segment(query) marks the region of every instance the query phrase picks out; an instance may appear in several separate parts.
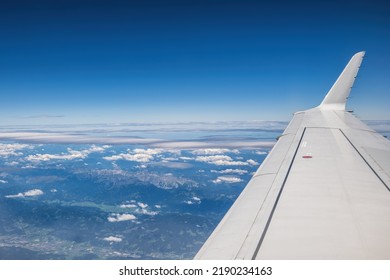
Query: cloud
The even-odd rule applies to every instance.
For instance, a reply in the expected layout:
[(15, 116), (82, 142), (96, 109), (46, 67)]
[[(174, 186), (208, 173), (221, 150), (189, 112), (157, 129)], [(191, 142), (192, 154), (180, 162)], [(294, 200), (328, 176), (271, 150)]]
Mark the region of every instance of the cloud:
[(25, 158), (29, 161), (37, 162), (41, 161), (60, 160), (68, 160), (81, 159), (85, 159), (89, 154), (97, 152), (102, 152), (106, 149), (104, 147), (100, 147), (95, 145), (93, 145), (88, 149), (87, 149), (79, 151), (68, 148), (68, 153), (56, 154), (42, 154), (30, 155)]
[(38, 189), (34, 189), (23, 193), (19, 193), (15, 195), (10, 195), (4, 196), (7, 198), (17, 198), (30, 197), (43, 195), (45, 193), (42, 190)]
[(234, 140), (230, 141), (226, 141), (222, 143), (220, 141), (214, 142), (210, 141), (157, 141), (154, 143), (152, 143), (149, 145), (160, 148), (183, 149), (189, 149), (212, 148), (221, 148), (222, 147), (238, 149), (239, 148), (243, 149), (262, 148), (272, 148), (276, 142), (272, 141), (252, 141), (244, 140), (240, 141)]
[(258, 149), (255, 153), (258, 155), (266, 155), (267, 153), (267, 152), (259, 150)]
[(134, 220), (138, 219), (133, 215), (131, 214), (117, 214), (113, 213), (107, 218), (109, 222), (118, 222)]
[(142, 209), (138, 209), (137, 208), (136, 213), (141, 214), (152, 216), (154, 216), (158, 214), (160, 212), (155, 211), (151, 211), (144, 208), (140, 208)]
[(4, 164), (8, 166), (16, 166), (20, 163), (16, 161), (12, 161), (10, 162), (5, 162)]
[[(137, 202), (137, 204), (123, 204), (119, 206), (122, 208), (134, 209), (135, 213), (140, 214), (153, 216), (158, 214), (158, 212), (149, 210), (147, 209), (149, 206), (148, 204), (140, 202)], [(135, 203), (135, 202), (136, 201), (132, 202)], [(160, 207), (155, 207), (158, 208)]]
[(218, 155), (230, 152), (234, 153), (238, 153), (240, 152), (236, 149), (232, 150), (224, 148), (207, 148), (205, 149), (197, 149), (192, 151), (191, 153), (195, 155)]
[(110, 236), (103, 239), (104, 240), (110, 242), (114, 242), (119, 243), (117, 242), (122, 242), (122, 238), (114, 236)]
[(249, 162), (249, 164), (254, 166), (259, 165), (259, 163), (251, 159), (250, 159), (246, 161), (248, 164)]
[(122, 154), (111, 156), (103, 157), (103, 159), (110, 161), (125, 160), (129, 161), (133, 161), (137, 162), (144, 163), (151, 161), (154, 157), (152, 155), (144, 154), (128, 154), (120, 153)]
[[(184, 157), (179, 157), (180, 160), (184, 160), (184, 161), (188, 160), (192, 160), (194, 159), (190, 157), (186, 157), (182, 156)], [(168, 158), (165, 159), (168, 160)]]
[(29, 148), (27, 149), (32, 149), (33, 147), (33, 146), (25, 144), (4, 144), (0, 143), (0, 157), (19, 156), (24, 154), (21, 152), (18, 151)]
[(248, 172), (247, 170), (239, 169), (227, 169), (225, 170), (221, 170), (219, 171), (215, 170), (211, 170), (212, 173), (229, 174), (236, 174), (240, 175), (247, 174)]
[(155, 155), (163, 153), (165, 151), (162, 149), (152, 149), (148, 148), (150, 149), (135, 149), (132, 151), (136, 154), (142, 154)]
[(224, 155), (214, 155), (210, 156), (200, 156), (196, 157), (195, 161), (206, 162), (225, 161), (232, 161), (232, 158), (230, 156)]
[(230, 166), (235, 165), (242, 166), (249, 165), (249, 163), (247, 162), (237, 161), (233, 161), (233, 160), (230, 156), (222, 155), (214, 155), (212, 156), (199, 156), (195, 158), (195, 160), (201, 162), (205, 162), (211, 164), (223, 166)]
[(124, 204), (120, 205), (120, 208), (137, 208), (137, 205), (133, 204)]
[(195, 196), (191, 198), (191, 200), (184, 201), (184, 203), (189, 204), (187, 205), (199, 204), (201, 203), (201, 199), (198, 197)]
[(5, 184), (9, 182), (5, 180), (0, 180), (0, 183)]
[(125, 136), (121, 137), (115, 136), (108, 136), (105, 134), (113, 132), (111, 130), (101, 131), (102, 135), (96, 134), (88, 134), (88, 131), (83, 130), (79, 132), (34, 132), (17, 131), (9, 132), (0, 132), (0, 140), (13, 141), (20, 141), (32, 143), (79, 144), (102, 144), (119, 145), (123, 144), (146, 145), (153, 148), (160, 149), (167, 149), (172, 150), (185, 149), (189, 150), (196, 149), (222, 149), (220, 148), (233, 149), (229, 152), (234, 152), (234, 149), (250, 149), (254, 148), (259, 149), (268, 149), (273, 147), (276, 141), (258, 141), (251, 139), (238, 139), (235, 137), (229, 140), (225, 137), (222, 143), (220, 138), (219, 140), (207, 139), (194, 140), (190, 141), (186, 140), (180, 141), (180, 140), (148, 138), (143, 138), (132, 136)]
[(79, 135), (68, 132), (23, 132), (17, 131), (15, 132), (4, 132), (0, 133), (0, 140), (27, 141), (31, 143), (45, 143), (68, 144), (134, 144), (150, 144), (163, 141), (160, 139), (148, 139), (136, 137), (114, 137), (94, 135), (90, 135), (83, 133)]
[(110, 161), (122, 160), (133, 161), (142, 163), (146, 163), (149, 162), (154, 159), (154, 156), (162, 153), (165, 151), (162, 149), (134, 149), (133, 151), (129, 150), (129, 153), (122, 153), (118, 155), (103, 157), (103, 159)]
[[(79, 125), (59, 126), (31, 126), (25, 125), (12, 128), (8, 127), (4, 129), (0, 132), (0, 139), (5, 140), (21, 141), (33, 143), (56, 143), (63, 144), (67, 143), (78, 144), (133, 144), (148, 145), (148, 147), (175, 149), (232, 149), (247, 148), (266, 149), (271, 147), (277, 142), (273, 140), (275, 133), (281, 134), (288, 122), (262, 121), (236, 121), (234, 122), (202, 122), (164, 123), (135, 123)], [(181, 138), (183, 132), (192, 134), (202, 132), (206, 133), (207, 137), (196, 138), (183, 140), (174, 139), (171, 135), (175, 135)], [(257, 137), (259, 133), (272, 133), (271, 140), (261, 140)], [(139, 134), (153, 136), (143, 138), (138, 136)], [(162, 138), (151, 138), (155, 135), (162, 135)], [(242, 136), (247, 134), (246, 132), (253, 133), (253, 136)], [(205, 151), (207, 155), (211, 155), (212, 151)]]
[(231, 176), (219, 176), (217, 179), (213, 180), (213, 183), (217, 184), (222, 183), (238, 183), (243, 181), (243, 180), (237, 177)]
[(147, 208), (148, 206), (148, 204), (145, 204), (141, 202), (136, 203), (139, 204), (137, 205), (143, 209)]

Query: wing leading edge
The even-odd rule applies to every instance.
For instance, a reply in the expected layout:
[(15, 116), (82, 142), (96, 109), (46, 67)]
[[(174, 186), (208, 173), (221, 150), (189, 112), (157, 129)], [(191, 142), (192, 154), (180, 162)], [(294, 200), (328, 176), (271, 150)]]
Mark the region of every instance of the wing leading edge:
[(197, 254), (194, 259), (390, 259), (390, 142), (357, 119), (351, 114), (345, 111), (345, 105), (365, 52), (361, 52), (354, 55), (320, 105), (312, 109), (296, 113), (288, 126), (272, 150), (233, 205)]

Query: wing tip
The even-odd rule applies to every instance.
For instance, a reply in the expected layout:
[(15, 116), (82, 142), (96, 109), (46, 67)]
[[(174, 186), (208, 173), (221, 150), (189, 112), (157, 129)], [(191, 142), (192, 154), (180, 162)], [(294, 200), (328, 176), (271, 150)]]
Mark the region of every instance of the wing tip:
[(319, 109), (324, 110), (345, 110), (347, 100), (353, 84), (355, 80), (361, 64), (363, 59), (365, 55), (365, 51), (361, 51), (353, 55), (349, 62), (340, 75), (332, 87), (327, 94), (322, 102), (318, 107)]

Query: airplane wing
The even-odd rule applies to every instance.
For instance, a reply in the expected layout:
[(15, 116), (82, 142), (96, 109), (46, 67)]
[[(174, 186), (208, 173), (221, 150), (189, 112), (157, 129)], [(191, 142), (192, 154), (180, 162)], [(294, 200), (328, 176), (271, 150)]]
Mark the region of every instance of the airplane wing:
[(378, 134), (345, 110), (345, 105), (365, 52), (360, 52), (354, 55), (320, 105), (312, 109), (295, 113), (294, 117), (274, 147), (241, 194), (200, 250), (194, 259), (390, 259), (390, 141)]

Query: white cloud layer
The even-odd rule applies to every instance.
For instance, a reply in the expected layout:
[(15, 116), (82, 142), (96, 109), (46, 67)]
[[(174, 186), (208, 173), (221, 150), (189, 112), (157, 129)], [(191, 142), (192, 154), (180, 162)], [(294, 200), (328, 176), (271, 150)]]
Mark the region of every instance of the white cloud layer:
[(222, 183), (238, 183), (243, 181), (243, 180), (237, 177), (231, 176), (219, 176), (217, 179), (213, 180), (213, 183), (217, 184)]
[(4, 196), (7, 198), (17, 198), (30, 197), (43, 195), (45, 193), (42, 190), (38, 189), (34, 189), (23, 193), (19, 193), (15, 195), (10, 195)]
[[(103, 145), (103, 147), (95, 146), (97, 145), (92, 145), (91, 148), (79, 151), (68, 148), (68, 153), (56, 154), (42, 154), (30, 155), (25, 158), (29, 161), (37, 162), (41, 161), (60, 160), (67, 160), (82, 159), (87, 158), (89, 154), (97, 152), (103, 152), (105, 149)], [(109, 147), (110, 146), (106, 146), (105, 147)]]
[(131, 214), (117, 214), (113, 213), (107, 218), (109, 222), (118, 222), (134, 220), (138, 219), (133, 215)]
[(104, 157), (102, 158), (109, 161), (123, 160), (132, 161), (143, 163), (145, 163), (149, 162), (154, 159), (154, 156), (162, 153), (165, 151), (162, 149), (134, 149), (133, 151), (129, 150), (129, 153), (123, 153), (116, 155)]
[(0, 157), (18, 156), (23, 155), (23, 153), (19, 151), (28, 148), (30, 149), (34, 147), (33, 146), (24, 144), (4, 144), (0, 143)]

